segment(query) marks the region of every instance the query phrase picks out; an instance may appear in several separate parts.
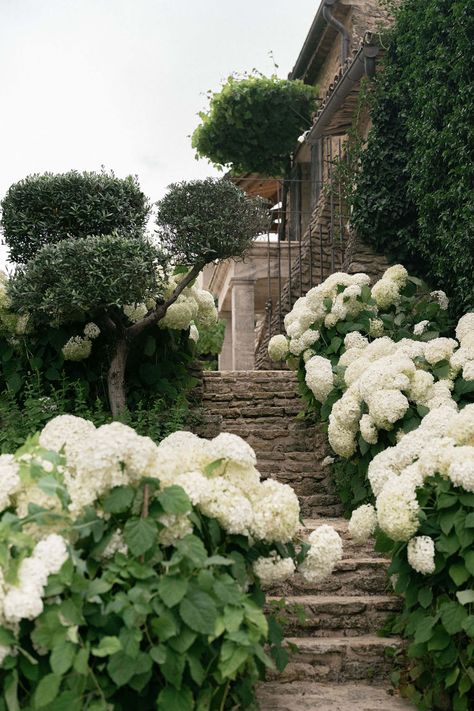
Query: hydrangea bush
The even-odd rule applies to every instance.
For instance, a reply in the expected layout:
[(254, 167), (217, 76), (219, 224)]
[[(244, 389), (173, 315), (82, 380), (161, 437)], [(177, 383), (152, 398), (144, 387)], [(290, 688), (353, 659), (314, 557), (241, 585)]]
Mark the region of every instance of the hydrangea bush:
[(270, 340), (269, 353), (274, 359), (286, 357), (290, 367), (297, 368), (302, 393), (307, 405), (307, 412), (318, 415), (327, 422), (329, 442), (338, 459), (333, 468), (343, 501), (348, 511), (362, 501), (372, 499), (366, 475), (369, 462), (381, 450), (396, 443), (398, 436), (417, 427), (428, 412), (444, 404), (456, 408), (458, 399), (474, 390), (471, 377), (473, 351), (468, 326), (458, 325), (457, 339), (447, 337), (450, 325), (447, 313), (448, 300), (443, 292), (430, 292), (420, 280), (409, 276), (400, 264), (387, 270), (381, 279), (370, 288), (368, 275), (335, 273), (296, 302), (294, 308), (285, 318), (287, 336), (279, 335)]
[(308, 544), (299, 541), (300, 515), (298, 500), (291, 487), (272, 480), (261, 481), (253, 449), (236, 435), (222, 434), (208, 442), (186, 431), (172, 434), (158, 445), (118, 422), (96, 428), (91, 421), (68, 415), (53, 419), (15, 454), (0, 456), (0, 626), (0, 679), (7, 709), (127, 709), (135, 702), (145, 709), (197, 709), (254, 708), (253, 684), (271, 667), (286, 664), (279, 628), (264, 617), (262, 588), (290, 577), (297, 570), (309, 580), (323, 580), (341, 557), (341, 542), (337, 533), (325, 525), (313, 533)]
[(335, 467), (347, 484), (341, 493), (347, 510), (353, 510), (348, 532), (357, 544), (364, 544), (375, 535), (378, 549), (391, 556), (390, 572), (396, 593), (404, 595), (404, 608), (390, 629), (409, 638), (408, 667), (394, 675), (403, 692), (422, 710), (465, 711), (471, 708), (474, 691), (474, 611), (474, 552), (474, 313), (466, 313), (452, 330), (447, 315), (448, 300), (443, 292), (429, 292), (419, 280), (409, 277), (402, 265), (395, 265), (371, 288), (366, 274), (335, 274), (298, 301), (285, 320), (286, 334), (273, 337), (268, 350), (273, 359), (285, 359), (297, 372), (309, 412), (327, 422), (328, 441), (338, 458)]

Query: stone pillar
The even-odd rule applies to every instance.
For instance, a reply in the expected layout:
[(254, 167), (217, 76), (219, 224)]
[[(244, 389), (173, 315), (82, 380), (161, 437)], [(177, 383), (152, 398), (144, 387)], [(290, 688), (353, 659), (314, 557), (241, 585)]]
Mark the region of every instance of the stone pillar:
[(233, 279), (231, 283), (232, 293), (232, 358), (233, 370), (254, 370), (255, 364), (255, 281), (252, 279)]
[(229, 371), (233, 369), (232, 348), (232, 317), (230, 311), (223, 311), (219, 313), (219, 318), (225, 321), (226, 327), (224, 340), (221, 352), (218, 357), (218, 366), (219, 370)]

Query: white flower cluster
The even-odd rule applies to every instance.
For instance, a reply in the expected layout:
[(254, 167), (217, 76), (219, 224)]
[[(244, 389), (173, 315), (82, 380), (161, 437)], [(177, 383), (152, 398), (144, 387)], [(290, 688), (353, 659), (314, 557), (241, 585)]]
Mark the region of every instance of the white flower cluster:
[(0, 512), (9, 506), (11, 502), (11, 496), (19, 491), (21, 484), (19, 474), (19, 466), (13, 455), (8, 454), (0, 455)]
[(305, 365), (306, 370), (305, 381), (311, 391), (319, 402), (324, 403), (329, 393), (334, 388), (334, 377), (331, 362), (327, 359), (321, 356), (315, 355), (308, 360)]
[(193, 321), (190, 325), (189, 339), (196, 343), (199, 341), (200, 336), (199, 331), (196, 325), (195, 325)]
[[(209, 291), (201, 289), (195, 285), (185, 287), (174, 303), (169, 306), (165, 315), (159, 322), (160, 328), (167, 328), (175, 330), (187, 330), (193, 322), (198, 329), (200, 327), (209, 327), (213, 325), (217, 322), (217, 310), (215, 306), (214, 297)], [(174, 289), (179, 282), (181, 275), (177, 275), (171, 278), (168, 288), (168, 293), (170, 296)]]
[(438, 474), (450, 480), (453, 485), (474, 493), (474, 404), (468, 404), (459, 413), (448, 406), (439, 407), (426, 415), (418, 428), (403, 436), (396, 445), (377, 454), (369, 465), (368, 476), (376, 501), (376, 521), (365, 505), (353, 513), (349, 529), (352, 536), (357, 539), (359, 527), (368, 531), (375, 524), (391, 538), (396, 541), (408, 541), (408, 561), (413, 568), (424, 575), (434, 571), (434, 543), (428, 536), (414, 537), (419, 527), (419, 517), (420, 509), (416, 493), (417, 489), (422, 486), (426, 478)]
[(289, 347), (287, 338), (283, 335), (274, 335), (270, 340), (268, 346), (268, 353), (271, 361), (276, 361), (283, 360), (288, 356), (289, 352)]
[(86, 337), (92, 340), (97, 338), (100, 334), (101, 332), (99, 326), (93, 322), (88, 322), (84, 327), (83, 332)]
[(367, 307), (361, 299), (362, 287), (371, 283), (368, 275), (360, 273), (352, 275), (338, 272), (331, 275), (321, 284), (309, 290), (307, 294), (296, 301), (290, 313), (285, 316), (284, 323), (287, 335), (290, 339), (289, 348), (291, 353), (298, 355), (311, 346), (319, 339), (320, 335), (317, 329), (324, 325), (329, 328), (335, 326), (337, 322), (345, 319), (349, 316), (355, 316), (362, 310)]
[(348, 532), (351, 537), (358, 545), (362, 545), (367, 542), (370, 537), (374, 534), (377, 524), (377, 516), (374, 507), (370, 504), (366, 504), (361, 506), (352, 513), (348, 528)]
[(136, 303), (134, 304), (125, 304), (122, 309), (124, 314), (132, 323), (136, 323), (140, 321), (145, 317), (149, 310), (147, 304), (143, 303)]
[[(298, 531), (300, 511), (298, 499), (292, 488), (271, 479), (262, 482), (256, 467), (256, 455), (252, 448), (238, 436), (230, 433), (222, 433), (211, 440), (204, 440), (189, 432), (175, 432), (157, 445), (149, 438), (140, 436), (132, 429), (118, 422), (95, 428), (91, 422), (69, 415), (53, 418), (40, 433), (39, 443), (41, 447), (64, 452), (66, 462), (64, 474), (64, 482), (71, 500), (69, 507), (71, 512), (76, 515), (115, 486), (138, 483), (145, 476), (157, 478), (163, 488), (175, 484), (181, 486), (204, 515), (215, 518), (228, 533), (246, 535), (270, 543), (291, 541)], [(185, 536), (190, 530), (189, 520), (177, 519), (162, 521), (173, 532), (167, 537)], [(29, 487), (28, 497), (33, 496)]]
[(339, 365), (345, 368), (343, 377), (344, 385), (347, 389), (333, 407), (329, 418), (328, 437), (333, 450), (342, 457), (350, 457), (356, 450), (357, 436), (359, 432), (368, 444), (377, 444), (379, 430), (391, 430), (403, 417), (411, 404), (424, 406), (430, 410), (446, 405), (456, 410), (457, 406), (452, 397), (453, 381), (448, 378), (436, 381), (434, 375), (429, 371), (442, 361), (454, 360), (453, 352), (458, 343), (453, 339), (437, 338), (427, 342), (405, 339), (396, 343), (388, 337), (377, 338), (369, 344), (361, 335), (354, 333), (347, 341), (347, 349), (339, 360)]
[(433, 573), (435, 569), (435, 550), (434, 541), (428, 536), (418, 536), (413, 538), (408, 542), (407, 551), (407, 558), (410, 565), (414, 570), (424, 575)]
[(65, 360), (74, 361), (80, 361), (86, 359), (90, 356), (92, 347), (92, 342), (89, 337), (76, 336), (72, 336), (62, 348), (62, 352)]
[(397, 304), (400, 300), (400, 292), (407, 282), (408, 274), (405, 268), (401, 265), (395, 265), (386, 270), (382, 278), (373, 285), (371, 290), (372, 296), (379, 308), (387, 308), (392, 305)]
[(289, 557), (282, 558), (274, 551), (267, 557), (259, 557), (253, 564), (253, 570), (255, 574), (259, 579), (263, 588), (270, 587), (275, 584), (288, 579), (295, 573), (295, 565), (293, 559)]
[(37, 544), (34, 549), (32, 555), (21, 562), (18, 571), (18, 580), (16, 585), (9, 585), (1, 581), (2, 590), (0, 594), (2, 605), (0, 612), (0, 620), (13, 624), (23, 619), (33, 620), (43, 611), (43, 603), (42, 598), (49, 575), (57, 573), (68, 558), (66, 543), (62, 537), (55, 534), (51, 534)]
[(458, 373), (462, 368), (462, 377), (466, 380), (474, 380), (474, 312), (469, 312), (462, 317), (459, 321), (456, 328), (456, 336), (460, 344), (460, 348), (450, 357), (450, 365), (454, 373)]
[(306, 581), (314, 583), (320, 582), (330, 575), (336, 565), (342, 558), (343, 549), (341, 538), (334, 528), (325, 524), (315, 529), (310, 535), (308, 540), (310, 547), (306, 558), (299, 568), (299, 570)]

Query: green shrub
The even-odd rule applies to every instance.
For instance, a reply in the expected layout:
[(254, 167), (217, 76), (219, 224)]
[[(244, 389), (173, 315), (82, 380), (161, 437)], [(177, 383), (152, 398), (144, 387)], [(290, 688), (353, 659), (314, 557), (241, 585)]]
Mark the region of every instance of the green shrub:
[(91, 235), (109, 235), (116, 230), (130, 237), (143, 235), (149, 211), (149, 203), (139, 186), (136, 178), (130, 176), (124, 179), (116, 178), (114, 174), (72, 171), (64, 174), (54, 174), (32, 175), (11, 186), (1, 204), (4, 239), (9, 248), (11, 261), (24, 263), (33, 257), (42, 246), (68, 238), (81, 238)]
[(301, 82), (279, 79), (275, 76), (270, 77), (252, 76), (240, 79), (230, 76), (219, 92), (210, 95), (209, 112), (200, 114), (202, 123), (193, 133), (192, 144), (199, 156), (206, 157), (213, 163), (220, 166), (231, 165), (233, 172), (257, 172), (267, 175), (275, 176), (284, 174), (288, 168), (290, 154), (294, 149), (298, 136), (311, 126), (311, 113), (315, 108), (316, 89)]
[(157, 204), (156, 222), (160, 241), (170, 252), (178, 263), (189, 265), (199, 263), (203, 265), (217, 259), (225, 259), (243, 255), (257, 235), (267, 230), (270, 218), (261, 198), (250, 198), (239, 188), (228, 180), (209, 179), (177, 183), (170, 186), (169, 191)]
[(373, 104), (373, 127), (369, 134), (367, 149), (361, 156), (361, 175), (358, 179), (354, 199), (353, 223), (359, 235), (380, 250), (415, 268), (437, 288), (444, 288), (453, 299), (452, 307), (458, 315), (474, 306), (473, 274), (474, 267), (474, 165), (472, 158), (474, 147), (474, 130), (471, 118), (474, 107), (474, 90), (472, 48), (474, 17), (470, 0), (405, 0), (396, 11), (396, 25), (388, 40), (388, 47), (377, 83)]

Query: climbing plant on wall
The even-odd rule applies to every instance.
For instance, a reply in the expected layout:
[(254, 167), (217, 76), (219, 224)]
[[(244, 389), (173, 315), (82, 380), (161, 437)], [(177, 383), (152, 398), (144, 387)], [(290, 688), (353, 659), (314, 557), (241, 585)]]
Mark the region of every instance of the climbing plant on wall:
[(474, 24), (470, 0), (430, 0), (420, 3), (415, 0), (406, 0), (396, 11), (396, 23), (390, 35), (383, 68), (377, 81), (372, 110), (373, 127), (369, 135), (367, 149), (361, 156), (361, 173), (358, 178), (353, 208), (353, 224), (359, 235), (380, 250), (392, 255), (450, 293), (454, 310), (461, 312), (474, 305), (472, 277), (474, 269), (474, 130), (471, 119), (474, 106), (473, 60), (471, 42)]

